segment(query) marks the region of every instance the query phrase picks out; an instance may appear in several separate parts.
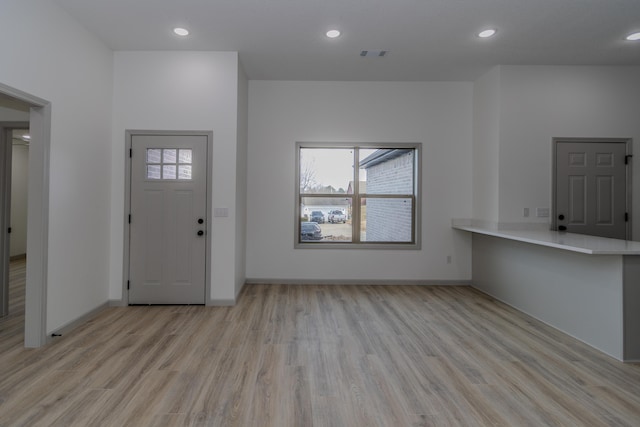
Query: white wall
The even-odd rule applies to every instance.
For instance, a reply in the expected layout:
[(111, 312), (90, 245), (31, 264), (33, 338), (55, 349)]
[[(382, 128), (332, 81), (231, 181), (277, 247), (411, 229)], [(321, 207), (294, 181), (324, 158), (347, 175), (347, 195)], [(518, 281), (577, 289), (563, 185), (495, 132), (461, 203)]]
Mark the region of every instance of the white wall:
[(495, 67), (474, 83), (473, 110), (473, 219), (488, 222), (497, 222), (499, 217), (499, 173), (500, 113), (500, 67)]
[(27, 232), (27, 197), (28, 191), (27, 187), (28, 181), (28, 159), (29, 149), (27, 145), (14, 144), (12, 148), (11, 211), (10, 256), (14, 256), (26, 254)]
[(115, 57), (113, 137), (111, 155), (113, 170), (111, 193), (111, 275), (109, 291), (109, 299), (120, 300), (122, 295), (125, 153), (125, 130), (213, 130), (213, 194), (212, 207), (229, 207), (229, 217), (212, 219), (209, 230), (212, 235), (212, 246), (210, 250), (212, 270), (211, 299), (218, 302), (230, 302), (234, 301), (237, 277), (236, 258), (239, 244), (244, 246), (244, 241), (238, 242), (238, 221), (243, 218), (237, 210), (245, 196), (237, 185), (237, 157), (240, 150), (237, 146), (238, 120), (238, 57), (236, 52), (116, 52)]
[(109, 244), (109, 204), (111, 96), (112, 92), (112, 52), (50, 0), (3, 0), (0, 4), (0, 51), (3, 55), (0, 70), (0, 83), (49, 101), (52, 106), (52, 121), (50, 155), (48, 282), (46, 331), (50, 332), (103, 304), (107, 299)]
[[(521, 218), (522, 206), (551, 207), (552, 157), (551, 141), (553, 137), (607, 137), (634, 138), (634, 152), (640, 154), (640, 122), (638, 112), (640, 101), (640, 67), (593, 67), (503, 66), (501, 72), (501, 101), (500, 194), (500, 221), (515, 221)], [(636, 196), (634, 203), (634, 238), (640, 240), (640, 196)], [(635, 167), (633, 180), (634, 188), (640, 188), (640, 168)]]
[[(410, 281), (431, 280), (470, 280), (470, 247), (468, 236), (451, 230), (451, 218), (472, 215), (472, 83), (330, 82), (297, 82), (249, 81), (248, 213), (247, 240), (247, 276), (249, 280), (400, 280)], [(294, 249), (294, 189), (295, 141), (330, 141), (423, 142), (422, 250), (346, 250)], [(453, 255), (453, 264), (446, 264), (446, 255)]]
[[(640, 67), (514, 66), (499, 66), (477, 82), (476, 93), (486, 89), (485, 97), (499, 97), (499, 163), (498, 216), (497, 220), (503, 223), (518, 222), (550, 223), (551, 218), (535, 218), (535, 207), (552, 207), (552, 138), (557, 137), (589, 137), (632, 138), (634, 142), (633, 150), (637, 157), (640, 152), (640, 121), (637, 116), (640, 103)], [(474, 131), (474, 176), (484, 172), (487, 162), (482, 157), (487, 143), (481, 129), (495, 129), (495, 118), (476, 108), (474, 112), (476, 124), (482, 122)], [(636, 191), (640, 186), (640, 167), (633, 167), (634, 202), (633, 209), (633, 240), (640, 240), (640, 197)], [(491, 184), (485, 188), (474, 186), (474, 200), (489, 200), (492, 205), (496, 203), (494, 181), (483, 180)], [(523, 207), (530, 207), (531, 217), (523, 218)], [(484, 212), (479, 203), (474, 214), (480, 216)], [(500, 82), (496, 85), (495, 80), (497, 75)]]

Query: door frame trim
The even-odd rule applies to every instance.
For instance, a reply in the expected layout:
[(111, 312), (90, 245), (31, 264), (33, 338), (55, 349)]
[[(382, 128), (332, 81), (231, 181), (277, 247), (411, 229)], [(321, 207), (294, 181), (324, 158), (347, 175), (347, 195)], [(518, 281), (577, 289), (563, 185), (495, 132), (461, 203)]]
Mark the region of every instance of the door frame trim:
[(124, 199), (125, 199), (123, 217), (124, 226), (123, 247), (123, 268), (121, 305), (125, 306), (129, 305), (129, 293), (127, 287), (130, 271), (130, 226), (128, 219), (131, 209), (131, 175), (132, 159), (129, 155), (132, 145), (133, 136), (141, 135), (154, 136), (160, 135), (171, 136), (205, 136), (207, 140), (206, 148), (207, 152), (206, 193), (206, 217), (207, 231), (205, 235), (205, 305), (211, 305), (211, 269), (212, 209), (212, 189), (213, 139), (213, 131), (201, 131), (195, 130), (187, 131), (165, 130), (138, 130), (126, 129), (125, 134), (125, 148), (124, 152), (125, 162)]
[(49, 210), (51, 126), (51, 116), (52, 106), (49, 101), (0, 83), (0, 93), (16, 99), (29, 106), (29, 126), (31, 138), (29, 154), (28, 180), (27, 249), (28, 256), (26, 270), (25, 309), (24, 346), (32, 348), (41, 346), (47, 343), (47, 311)]
[[(625, 143), (625, 154), (628, 156), (632, 155), (633, 142), (632, 138), (606, 138), (552, 137), (552, 157), (553, 161), (552, 172), (552, 193), (551, 210), (552, 214), (551, 229), (557, 231), (557, 211), (556, 200), (557, 194), (556, 190), (557, 180), (557, 144), (564, 142), (593, 143)], [(632, 225), (632, 201), (632, 182), (633, 172), (632, 168), (633, 162), (629, 162), (625, 169), (626, 183), (626, 211), (629, 215), (629, 219), (626, 223), (626, 240), (632, 240)]]

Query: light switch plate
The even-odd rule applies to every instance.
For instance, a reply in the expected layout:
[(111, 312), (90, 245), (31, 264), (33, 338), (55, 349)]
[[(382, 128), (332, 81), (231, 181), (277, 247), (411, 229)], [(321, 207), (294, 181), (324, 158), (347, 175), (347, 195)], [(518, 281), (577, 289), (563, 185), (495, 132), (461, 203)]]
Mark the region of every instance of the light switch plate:
[(229, 215), (229, 209), (226, 207), (221, 207), (219, 208), (214, 208), (214, 217), (228, 217)]
[(542, 208), (538, 207), (540, 208), (536, 208), (536, 216), (540, 218), (545, 218), (550, 216), (549, 208)]

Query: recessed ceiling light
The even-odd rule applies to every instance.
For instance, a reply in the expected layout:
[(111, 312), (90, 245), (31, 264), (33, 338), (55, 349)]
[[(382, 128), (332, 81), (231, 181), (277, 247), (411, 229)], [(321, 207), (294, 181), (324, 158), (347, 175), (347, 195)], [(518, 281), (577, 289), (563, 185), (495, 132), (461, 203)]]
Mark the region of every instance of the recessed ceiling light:
[(487, 38), (492, 36), (496, 34), (497, 30), (493, 29), (488, 29), (484, 30), (478, 34), (478, 37), (483, 38)]
[(331, 30), (327, 31), (326, 36), (329, 38), (336, 38), (340, 36), (340, 31), (333, 29), (335, 30)]
[(636, 32), (636, 33), (629, 34), (626, 38), (627, 40), (632, 41), (636, 41), (640, 40), (640, 32)]
[(179, 27), (175, 28), (174, 28), (173, 32), (177, 35), (181, 36), (185, 36), (189, 35), (189, 31), (187, 29)]

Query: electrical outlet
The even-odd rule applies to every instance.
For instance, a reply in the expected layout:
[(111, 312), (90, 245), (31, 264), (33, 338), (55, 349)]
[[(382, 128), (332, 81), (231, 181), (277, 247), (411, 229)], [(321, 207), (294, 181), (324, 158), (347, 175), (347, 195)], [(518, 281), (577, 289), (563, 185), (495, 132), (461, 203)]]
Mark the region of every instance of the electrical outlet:
[(451, 264), (452, 262), (452, 256), (450, 255), (448, 255), (446, 259), (447, 263), (447, 264)]
[(530, 212), (528, 207), (527, 209), (526, 206), (523, 210), (523, 216), (525, 217), (529, 217)]

